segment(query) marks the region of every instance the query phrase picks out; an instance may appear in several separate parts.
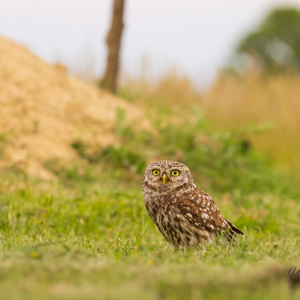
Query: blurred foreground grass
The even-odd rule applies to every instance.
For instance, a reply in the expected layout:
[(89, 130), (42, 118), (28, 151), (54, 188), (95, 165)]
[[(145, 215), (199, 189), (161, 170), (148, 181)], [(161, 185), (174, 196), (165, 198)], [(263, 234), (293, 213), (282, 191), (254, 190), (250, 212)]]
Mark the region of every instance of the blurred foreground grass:
[[(0, 187), (0, 299), (228, 299), (299, 299), (300, 289), (292, 286), (287, 271), (294, 265), (300, 267), (299, 185), (296, 178), (288, 173), (282, 174), (272, 168), (272, 162), (263, 157), (253, 146), (247, 132), (227, 129), (216, 129), (206, 117), (197, 103), (198, 96), (193, 92), (188, 81), (182, 81), (189, 93), (179, 88), (177, 95), (182, 101), (170, 106), (167, 94), (148, 92), (144, 88), (136, 99), (128, 89), (121, 92), (132, 101), (146, 97), (146, 104), (141, 100), (137, 105), (145, 106), (148, 115), (156, 128), (155, 133), (139, 132), (123, 124), (125, 111), (116, 111), (116, 132), (120, 140), (120, 146), (102, 149), (95, 145), (88, 145), (79, 140), (73, 142), (72, 146), (78, 152), (80, 159), (70, 165), (60, 161), (49, 161), (45, 166), (57, 176), (57, 181), (47, 182), (29, 177), (16, 169), (1, 174)], [(179, 252), (173, 250), (164, 240), (147, 215), (141, 191), (142, 175), (147, 162), (159, 159), (169, 159), (182, 161), (190, 167), (197, 185), (211, 194), (219, 206), (222, 213), (245, 232), (245, 238), (240, 238), (236, 245), (227, 245), (217, 242), (204, 248)], [(184, 102), (185, 96), (191, 100)]]

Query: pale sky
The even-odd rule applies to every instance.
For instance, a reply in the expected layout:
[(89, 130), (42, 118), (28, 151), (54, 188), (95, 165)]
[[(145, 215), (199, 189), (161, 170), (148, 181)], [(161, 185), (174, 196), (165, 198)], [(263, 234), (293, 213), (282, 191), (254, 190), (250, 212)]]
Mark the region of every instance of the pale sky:
[[(271, 8), (280, 5), (292, 5), (300, 7), (300, 0), (148, 0), (127, 0), (125, 10), (125, 28), (123, 39), (121, 66), (124, 73), (137, 74), (141, 68), (141, 62), (146, 59), (154, 76), (174, 67), (188, 74), (200, 85), (206, 84), (225, 63), (240, 37), (258, 23)], [(46, 61), (51, 63), (59, 61), (66, 65), (72, 72), (85, 71), (100, 77), (104, 69), (106, 56), (105, 37), (110, 23), (112, 0), (0, 0), (0, 34), (29, 47), (32, 51)]]

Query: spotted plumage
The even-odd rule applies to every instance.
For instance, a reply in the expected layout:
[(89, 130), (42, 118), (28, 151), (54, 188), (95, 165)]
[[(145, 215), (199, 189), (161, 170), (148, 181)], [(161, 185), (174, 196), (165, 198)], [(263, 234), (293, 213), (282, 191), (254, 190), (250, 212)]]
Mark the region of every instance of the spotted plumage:
[(218, 235), (223, 234), (225, 238), (230, 240), (236, 236), (236, 233), (243, 235), (243, 232), (236, 228), (232, 223), (222, 216), (216, 204), (209, 195), (195, 186), (192, 176), (187, 166), (181, 163), (170, 161), (160, 161), (148, 165), (144, 176), (143, 189), (145, 205), (149, 215), (167, 241), (176, 248), (184, 247), (185, 248), (195, 247), (201, 244), (210, 244)]

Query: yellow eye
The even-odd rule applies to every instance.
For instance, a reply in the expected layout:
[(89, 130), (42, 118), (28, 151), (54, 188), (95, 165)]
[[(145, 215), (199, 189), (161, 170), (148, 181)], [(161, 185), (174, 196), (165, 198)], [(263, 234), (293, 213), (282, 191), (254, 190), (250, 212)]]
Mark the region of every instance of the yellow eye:
[(174, 170), (170, 173), (174, 176), (179, 176), (180, 174), (180, 172), (178, 170)]
[(154, 169), (152, 173), (154, 174), (152, 175), (158, 176), (160, 173), (160, 171), (156, 169), (155, 170)]

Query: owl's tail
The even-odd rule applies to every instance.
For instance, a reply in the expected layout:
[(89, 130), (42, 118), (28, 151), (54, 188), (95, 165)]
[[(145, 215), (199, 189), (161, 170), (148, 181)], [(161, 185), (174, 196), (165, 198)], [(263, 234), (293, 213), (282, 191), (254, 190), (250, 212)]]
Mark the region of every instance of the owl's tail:
[(228, 223), (230, 226), (230, 231), (234, 236), (235, 234), (233, 233), (241, 234), (239, 235), (244, 235), (244, 233), (240, 230), (232, 223), (226, 219)]

